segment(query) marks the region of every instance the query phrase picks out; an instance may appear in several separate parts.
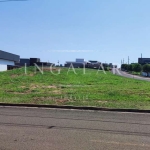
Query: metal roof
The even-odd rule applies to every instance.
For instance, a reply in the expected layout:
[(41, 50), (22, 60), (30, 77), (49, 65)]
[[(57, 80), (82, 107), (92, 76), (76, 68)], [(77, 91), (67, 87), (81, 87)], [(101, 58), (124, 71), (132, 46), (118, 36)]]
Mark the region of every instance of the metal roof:
[(8, 60), (16, 62), (19, 62), (20, 58), (20, 57), (21, 56), (17, 55), (7, 52), (0, 50), (0, 59)]

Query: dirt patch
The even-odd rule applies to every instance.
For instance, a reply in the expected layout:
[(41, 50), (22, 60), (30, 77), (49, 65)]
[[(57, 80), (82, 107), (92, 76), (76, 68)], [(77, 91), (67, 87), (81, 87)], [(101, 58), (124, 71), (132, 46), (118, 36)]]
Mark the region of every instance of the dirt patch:
[[(41, 85), (43, 86), (37, 85), (31, 85), (30, 88), (30, 90), (41, 89), (51, 89), (50, 92), (53, 93), (57, 94), (61, 94), (61, 91), (56, 87), (58, 86), (51, 85), (45, 86)], [(56, 90), (53, 90), (54, 89)]]
[(60, 94), (63, 93), (59, 90), (55, 90), (53, 91), (52, 92), (52, 93), (56, 94)]
[(55, 100), (57, 104), (58, 103), (64, 103), (70, 101), (66, 99), (67, 100), (63, 99), (59, 99), (61, 100)]
[(19, 77), (19, 75), (15, 74), (11, 75), (12, 79), (13, 78)]
[(33, 72), (32, 74), (28, 74), (28, 76), (32, 76), (31, 77), (35, 75)]
[(42, 86), (42, 88), (46, 88), (53, 89), (57, 89), (57, 86), (51, 85), (47, 86)]
[[(37, 93), (41, 93), (42, 94), (44, 92), (45, 92), (45, 94), (50, 93), (57, 94), (61, 94), (62, 92), (60, 91), (62, 90), (53, 85), (43, 86), (44, 85), (39, 86), (41, 85), (32, 84), (28, 86), (21, 86), (19, 87), (20, 91), (21, 92), (18, 92), (19, 90), (15, 92), (15, 90), (13, 91), (14, 90), (9, 90), (5, 91), (8, 93), (19, 94), (31, 94), (33, 92)], [(42, 89), (46, 89), (43, 91)], [(41, 89), (41, 92), (40, 91)]]
[(58, 71), (62, 69), (58, 68), (53, 68), (47, 67), (45, 68), (44, 66), (43, 71), (52, 71), (50, 70), (54, 71)]
[(39, 88), (40, 90), (40, 88), (44, 89), (48, 88), (49, 89), (57, 89), (57, 86), (51, 85), (46, 86), (44, 85), (39, 85), (31, 84), (30, 87), (30, 89), (34, 89)]
[(99, 103), (107, 103), (109, 101), (96, 101)]
[(26, 88), (26, 86), (20, 86), (20, 88)]
[(39, 88), (41, 87), (37, 85), (30, 85), (29, 89), (32, 90)]
[(34, 99), (33, 97), (33, 102), (37, 103), (35, 102), (39, 101), (37, 102), (41, 101), (44, 102), (45, 101), (49, 101), (47, 100), (52, 101), (56, 103), (64, 103), (69, 101), (71, 100), (65, 99), (61, 99), (53, 97), (35, 97)]
[(19, 95), (24, 95), (28, 93), (18, 92), (11, 92), (11, 93)]

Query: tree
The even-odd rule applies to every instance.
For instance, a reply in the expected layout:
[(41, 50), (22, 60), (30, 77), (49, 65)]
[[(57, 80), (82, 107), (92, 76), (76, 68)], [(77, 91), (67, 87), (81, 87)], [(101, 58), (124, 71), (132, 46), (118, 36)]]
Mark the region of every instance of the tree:
[(139, 63), (133, 65), (133, 71), (136, 72), (141, 72), (142, 71), (142, 67), (141, 64), (137, 64)]
[(128, 64), (122, 64), (121, 67), (122, 70), (128, 70)]
[(124, 68), (124, 64), (121, 65), (121, 70), (125, 69)]
[(143, 67), (143, 71), (147, 73), (149, 73), (150, 71), (150, 64), (145, 64)]
[(129, 64), (131, 65), (128, 65), (128, 71), (131, 71), (132, 73), (133, 69), (133, 64)]

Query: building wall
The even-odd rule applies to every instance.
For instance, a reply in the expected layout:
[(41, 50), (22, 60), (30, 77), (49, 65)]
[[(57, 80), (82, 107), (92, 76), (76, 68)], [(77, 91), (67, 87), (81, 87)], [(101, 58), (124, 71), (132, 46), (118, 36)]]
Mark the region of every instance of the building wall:
[(40, 62), (40, 58), (30, 58), (30, 66), (34, 66), (34, 63), (36, 63)]
[(77, 58), (76, 61), (76, 62), (80, 63), (84, 63), (85, 61), (86, 60)]
[(30, 59), (23, 59), (21, 58), (19, 63), (16, 63), (16, 65), (23, 66), (25, 66), (25, 64), (28, 66), (30, 66)]
[(7, 69), (7, 65), (9, 65), (14, 66), (14, 62), (12, 61), (0, 59), (0, 71), (6, 71)]
[(73, 62), (68, 62), (63, 66), (67, 67), (71, 67), (71, 64), (72, 64), (74, 68), (83, 68), (83, 63), (79, 63), (75, 62), (72, 63)]
[(146, 64), (146, 63), (150, 64), (150, 58), (138, 58), (138, 63), (141, 64)]
[(0, 72), (3, 71), (7, 71), (7, 65), (1, 65), (0, 63)]
[(12, 61), (0, 59), (0, 64), (6, 65), (10, 65), (14, 66), (14, 64), (15, 66), (14, 61)]

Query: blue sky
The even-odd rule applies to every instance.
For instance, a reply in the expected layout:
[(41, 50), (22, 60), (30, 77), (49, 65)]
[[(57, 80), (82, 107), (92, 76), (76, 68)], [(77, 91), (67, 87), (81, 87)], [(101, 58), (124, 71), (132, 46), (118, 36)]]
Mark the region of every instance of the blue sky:
[[(71, 61), (77, 58), (84, 58), (87, 60), (98, 60), (103, 62), (119, 64), (124, 57), (126, 63), (129, 55), (130, 57), (130, 62), (137, 62), (138, 58), (143, 52), (143, 57), (150, 57), (150, 6), (150, 0), (27, 0), (29, 1), (16, 2), (18, 1), (10, 2), (0, 2), (0, 49), (6, 51), (13, 53), (18, 54), (23, 58), (38, 57), (43, 61), (48, 61), (56, 63), (59, 60), (62, 64), (66, 61)], [(72, 52), (73, 50), (77, 50), (77, 52)]]

